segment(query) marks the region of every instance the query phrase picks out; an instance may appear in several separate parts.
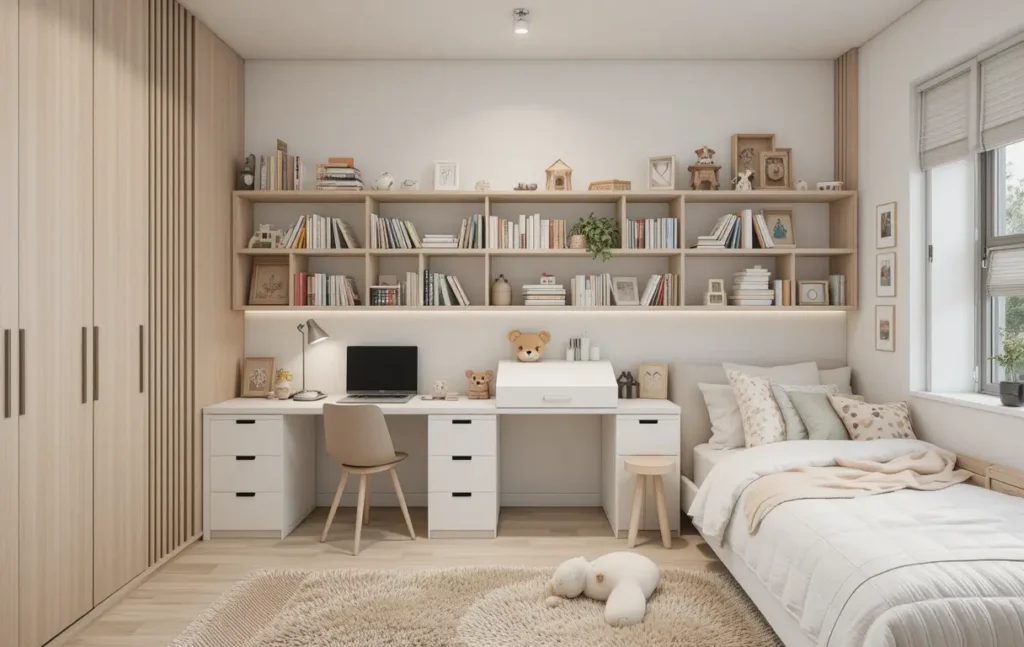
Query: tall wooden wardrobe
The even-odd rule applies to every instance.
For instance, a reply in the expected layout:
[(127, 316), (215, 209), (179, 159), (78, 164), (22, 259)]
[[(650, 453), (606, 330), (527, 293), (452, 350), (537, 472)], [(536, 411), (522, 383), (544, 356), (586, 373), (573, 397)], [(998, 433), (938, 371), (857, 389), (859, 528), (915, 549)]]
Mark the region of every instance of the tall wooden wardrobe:
[[(240, 350), (240, 321), (226, 297), (200, 305), (196, 300), (209, 292), (192, 286), (197, 269), (210, 284), (228, 286), (230, 193), (241, 152), (241, 60), (206, 28), (199, 29), (201, 49), (197, 51), (195, 17), (170, 0), (0, 0), (0, 143), (0, 293), (0, 646), (39, 647), (201, 532), (192, 498), (199, 499), (194, 456), (200, 456), (195, 423), (198, 407), (233, 395), (235, 368)], [(231, 380), (196, 379), (196, 372), (225, 373), (223, 366), (211, 371), (193, 352), (211, 347), (211, 340), (231, 338), (216, 351), (229, 367)], [(202, 245), (224, 250), (198, 261), (192, 234), (196, 212), (215, 221)], [(209, 139), (193, 145), (197, 124), (205, 124)], [(196, 86), (194, 66), (201, 66), (208, 81)], [(197, 155), (203, 155), (203, 179), (196, 178)], [(150, 386), (157, 381), (163, 386), (159, 397)]]

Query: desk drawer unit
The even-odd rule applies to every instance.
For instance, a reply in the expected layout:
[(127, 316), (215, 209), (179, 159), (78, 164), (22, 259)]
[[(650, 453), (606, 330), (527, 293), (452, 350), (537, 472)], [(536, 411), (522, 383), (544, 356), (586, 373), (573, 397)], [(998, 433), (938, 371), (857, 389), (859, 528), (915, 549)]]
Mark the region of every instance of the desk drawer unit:
[(497, 492), (497, 461), (495, 456), (430, 456), (428, 467), (428, 489), (429, 493), (474, 492)]
[(633, 455), (678, 455), (681, 441), (680, 428), (680, 418), (676, 416), (617, 416), (616, 433), (617, 454), (622, 456)]
[(430, 456), (449, 456), (458, 455), (481, 456), (497, 456), (497, 422), (495, 416), (430, 416), (428, 420), (428, 452)]
[(428, 521), (431, 537), (442, 536), (447, 532), (460, 533), (480, 533), (480, 536), (492, 536), (496, 529), (498, 512), (497, 492), (454, 492), (452, 493), (429, 493), (428, 498)]
[(283, 461), (281, 456), (268, 456), (238, 455), (236, 456), (212, 456), (210, 462), (210, 491), (216, 493), (255, 492), (283, 492)]

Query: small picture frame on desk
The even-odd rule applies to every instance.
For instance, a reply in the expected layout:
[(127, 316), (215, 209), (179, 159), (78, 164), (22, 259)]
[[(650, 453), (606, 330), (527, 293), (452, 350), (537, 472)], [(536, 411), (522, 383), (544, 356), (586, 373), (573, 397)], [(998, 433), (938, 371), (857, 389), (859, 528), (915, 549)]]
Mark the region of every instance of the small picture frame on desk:
[(668, 365), (664, 363), (642, 363), (639, 368), (639, 397), (647, 399), (667, 399), (668, 393)]
[(275, 371), (275, 359), (271, 357), (247, 357), (244, 361), (242, 380), (242, 390), (241, 397), (265, 398), (272, 390)]

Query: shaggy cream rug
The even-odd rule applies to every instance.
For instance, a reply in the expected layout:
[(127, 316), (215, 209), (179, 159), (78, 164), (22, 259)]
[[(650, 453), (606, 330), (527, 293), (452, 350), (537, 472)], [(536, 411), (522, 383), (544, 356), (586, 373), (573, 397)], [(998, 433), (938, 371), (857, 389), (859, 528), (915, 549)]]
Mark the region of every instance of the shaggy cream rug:
[(661, 583), (649, 603), (644, 623), (635, 627), (611, 628), (603, 621), (603, 603), (578, 598), (550, 609), (544, 602), (551, 569), (469, 567), (429, 571), (388, 570), (260, 571), (234, 586), (175, 640), (171, 647), (260, 647), (411, 646), (510, 647), (572, 646), (775, 647), (780, 645), (769, 627), (728, 575), (705, 571), (663, 570)]

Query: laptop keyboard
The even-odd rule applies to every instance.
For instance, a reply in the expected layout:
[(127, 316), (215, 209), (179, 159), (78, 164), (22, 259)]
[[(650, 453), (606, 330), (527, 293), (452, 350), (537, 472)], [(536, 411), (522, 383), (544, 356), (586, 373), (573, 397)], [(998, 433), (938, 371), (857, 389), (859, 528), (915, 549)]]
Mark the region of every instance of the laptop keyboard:
[(401, 403), (410, 401), (413, 395), (391, 394), (350, 394), (338, 400), (341, 403), (349, 402), (376, 403)]

